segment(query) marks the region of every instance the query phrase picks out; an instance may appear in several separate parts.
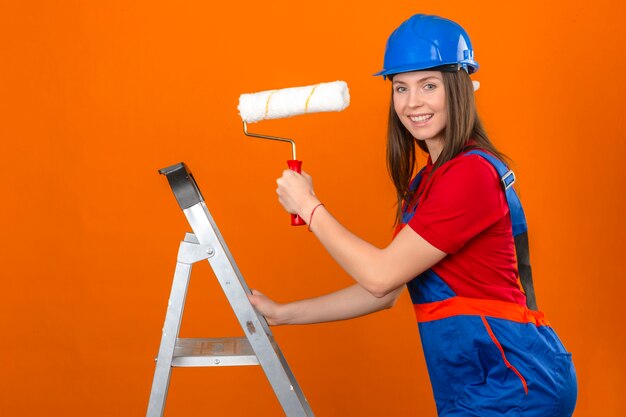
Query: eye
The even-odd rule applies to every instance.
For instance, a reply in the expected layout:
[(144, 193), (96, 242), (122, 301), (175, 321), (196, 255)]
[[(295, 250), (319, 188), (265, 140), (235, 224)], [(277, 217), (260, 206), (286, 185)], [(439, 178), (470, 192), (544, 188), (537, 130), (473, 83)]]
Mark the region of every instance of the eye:
[(399, 93), (403, 93), (407, 91), (407, 88), (405, 86), (399, 85), (394, 88), (395, 92)]
[(427, 90), (433, 90), (438, 87), (437, 86), (437, 85), (433, 83), (428, 83), (424, 85), (424, 89)]

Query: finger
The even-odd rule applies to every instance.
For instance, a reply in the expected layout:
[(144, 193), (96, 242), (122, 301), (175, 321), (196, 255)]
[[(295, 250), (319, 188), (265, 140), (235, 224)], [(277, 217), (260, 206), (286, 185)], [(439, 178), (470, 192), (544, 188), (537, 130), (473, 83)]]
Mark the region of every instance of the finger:
[(250, 295), (247, 295), (249, 301), (252, 306), (256, 308), (257, 307), (256, 305), (258, 300), (256, 295), (252, 294), (248, 294)]
[(284, 170), (282, 173), (282, 175), (276, 179), (277, 184), (282, 185), (280, 184), (284, 184), (290, 177), (291, 170)]
[(257, 293), (250, 294), (247, 296), (250, 303), (254, 308), (258, 310), (262, 304), (263, 299), (261, 294)]

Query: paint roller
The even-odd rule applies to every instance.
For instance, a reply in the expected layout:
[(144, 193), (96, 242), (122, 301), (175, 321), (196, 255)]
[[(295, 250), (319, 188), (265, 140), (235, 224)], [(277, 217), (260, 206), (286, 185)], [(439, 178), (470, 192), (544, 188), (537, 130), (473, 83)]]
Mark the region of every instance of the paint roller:
[[(350, 98), (347, 84), (343, 81), (337, 81), (308, 86), (271, 90), (248, 94), (242, 94), (239, 99), (238, 111), (243, 121), (244, 135), (252, 137), (292, 143), (292, 159), (287, 161), (288, 168), (300, 174), (303, 161), (297, 160), (295, 142), (291, 139), (258, 134), (248, 132), (247, 124), (264, 120), (290, 117), (308, 113), (313, 113), (335, 111), (343, 111), (349, 104)], [(291, 214), (291, 226), (305, 225), (304, 220), (297, 215)]]

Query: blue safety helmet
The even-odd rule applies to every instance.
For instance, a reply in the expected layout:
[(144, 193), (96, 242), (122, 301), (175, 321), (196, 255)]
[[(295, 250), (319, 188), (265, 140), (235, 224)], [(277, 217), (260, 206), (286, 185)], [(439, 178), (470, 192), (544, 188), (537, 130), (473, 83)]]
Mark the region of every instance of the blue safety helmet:
[(387, 42), (384, 60), (384, 69), (374, 75), (381, 75), (385, 78), (389, 75), (418, 70), (435, 69), (443, 71), (455, 71), (462, 68), (470, 74), (476, 72), (479, 67), (473, 56), (473, 50), (469, 36), (461, 26), (451, 20), (431, 15), (416, 14), (401, 24), (390, 36)]

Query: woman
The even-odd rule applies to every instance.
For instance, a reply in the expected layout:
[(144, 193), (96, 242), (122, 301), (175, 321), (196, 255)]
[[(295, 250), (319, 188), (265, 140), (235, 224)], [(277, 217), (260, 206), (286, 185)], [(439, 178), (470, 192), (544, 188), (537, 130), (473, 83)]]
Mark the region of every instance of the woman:
[[(331, 255), (357, 283), (352, 286), (325, 296), (279, 305), (255, 290), (249, 299), (272, 325), (314, 323), (347, 319), (390, 308), (406, 284), (413, 302), (439, 416), (572, 416), (577, 394), (576, 377), (571, 358), (542, 314), (536, 310), (531, 281), (525, 282), (526, 292), (521, 289), (519, 277), (530, 278), (525, 219), (512, 185), (515, 177), (502, 161), (502, 155), (491, 143), (477, 115), (472, 82), (469, 75), (478, 69), (469, 37), (462, 27), (449, 20), (434, 16), (416, 15), (405, 21), (390, 37), (386, 47), (384, 70), (377, 74), (391, 79), (392, 94), (389, 118), (387, 163), (398, 197), (397, 230), (394, 239), (386, 248), (380, 249), (362, 240), (343, 227), (316, 198), (310, 175), (286, 170), (277, 181), (279, 201), (288, 212), (299, 214)], [(412, 180), (416, 158), (415, 144), (429, 154), (427, 165)]]

